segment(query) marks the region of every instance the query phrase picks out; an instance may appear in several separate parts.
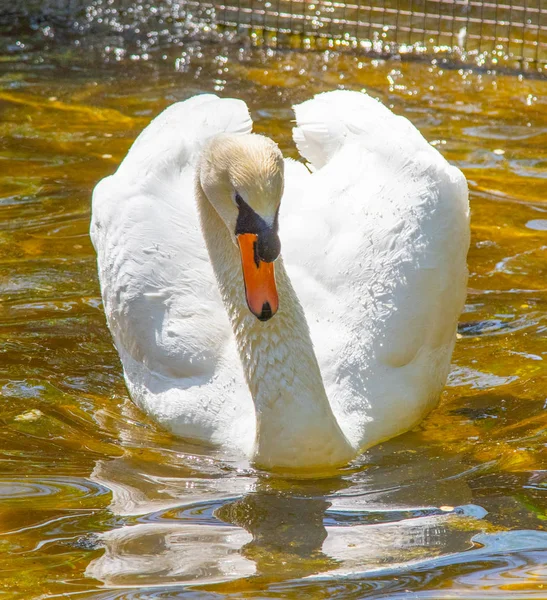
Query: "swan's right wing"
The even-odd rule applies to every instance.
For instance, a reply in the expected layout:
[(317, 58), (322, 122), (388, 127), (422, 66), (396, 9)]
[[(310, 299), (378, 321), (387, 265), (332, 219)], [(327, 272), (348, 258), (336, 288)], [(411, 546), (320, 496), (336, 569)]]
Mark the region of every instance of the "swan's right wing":
[(140, 134), (115, 174), (102, 180), (93, 191), (91, 237), (96, 250), (103, 302), (108, 324), (121, 357), (128, 386), (134, 400), (152, 416), (179, 435), (218, 441), (215, 437), (221, 429), (230, 426), (247, 410), (253, 419), (252, 406), (242, 373), (226, 311), (222, 303), (199, 223), (194, 196), (195, 165), (202, 147), (211, 136), (221, 133), (250, 133), (252, 124), (245, 102), (232, 99), (220, 99), (213, 95), (201, 95), (171, 106), (162, 113)]
[(287, 169), (287, 193), (281, 207), (280, 232), (284, 258), (298, 294), (304, 306), (328, 395), (346, 434), (356, 446), (367, 446), (407, 430), (434, 406), (446, 378), (459, 315), (465, 300), (467, 271), (466, 256), (469, 243), (469, 210), (465, 177), (436, 151), (407, 119), (394, 115), (388, 108), (362, 92), (336, 91), (322, 94), (296, 107), (294, 138), (301, 154), (311, 163), (314, 173), (305, 173), (301, 164)]

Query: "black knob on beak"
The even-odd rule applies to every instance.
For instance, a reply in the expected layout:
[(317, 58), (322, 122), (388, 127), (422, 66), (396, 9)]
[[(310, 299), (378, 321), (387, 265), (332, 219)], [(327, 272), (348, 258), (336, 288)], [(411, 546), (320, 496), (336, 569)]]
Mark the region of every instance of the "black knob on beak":
[(238, 194), (236, 197), (236, 202), (239, 208), (239, 212), (235, 232), (236, 236), (249, 233), (257, 235), (257, 244), (256, 253), (259, 259), (265, 262), (272, 262), (276, 260), (280, 253), (281, 246), (278, 234), (278, 211), (276, 214), (273, 222), (271, 226), (248, 205)]
[(269, 302), (265, 302), (263, 305), (261, 314), (257, 318), (261, 321), (266, 321), (270, 319), (273, 315), (273, 313), (270, 305)]

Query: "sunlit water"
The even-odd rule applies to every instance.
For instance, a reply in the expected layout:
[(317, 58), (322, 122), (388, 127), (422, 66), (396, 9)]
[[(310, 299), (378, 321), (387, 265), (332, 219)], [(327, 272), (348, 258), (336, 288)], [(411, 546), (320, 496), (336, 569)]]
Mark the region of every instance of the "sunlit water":
[[(547, 81), (447, 70), (428, 64), (373, 61), (348, 55), (268, 53), (213, 45), (166, 50), (164, 54), (107, 61), (104, 53), (26, 49), (23, 43), (0, 56), (0, 257), (2, 268), (0, 283), (1, 498), (0, 589), (9, 598), (329, 598), (547, 598), (547, 569), (545, 421), (547, 343)], [(286, 154), (296, 156), (290, 137), (291, 106), (317, 92), (338, 88), (366, 89), (408, 119), (469, 178), (472, 212), (469, 292), (448, 386), (437, 410), (416, 430), (371, 450), (333, 479), (301, 482), (276, 479), (207, 449), (188, 445), (161, 430), (130, 404), (104, 318), (88, 230), (91, 189), (98, 180), (113, 171), (142, 127), (168, 104), (206, 90), (243, 98), (250, 106), (257, 130), (274, 138)]]

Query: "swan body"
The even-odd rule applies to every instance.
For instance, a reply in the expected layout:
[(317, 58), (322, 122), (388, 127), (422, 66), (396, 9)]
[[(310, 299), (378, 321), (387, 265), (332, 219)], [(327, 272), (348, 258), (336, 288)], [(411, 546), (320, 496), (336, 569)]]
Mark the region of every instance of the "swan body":
[[(408, 120), (395, 114), (364, 93), (334, 90), (295, 107), (294, 141), (310, 167), (283, 157), (273, 142), (253, 133), (248, 109), (242, 101), (206, 94), (169, 106), (140, 134), (115, 174), (100, 181), (93, 193), (91, 236), (98, 258), (98, 270), (107, 321), (120, 356), (129, 393), (139, 407), (176, 435), (244, 453), (260, 466), (271, 469), (318, 470), (347, 463), (367, 447), (411, 429), (435, 406), (447, 377), (459, 316), (465, 301), (467, 276), (466, 257), (469, 244), (469, 208), (465, 177), (432, 148)], [(247, 273), (243, 246), (249, 214), (257, 233), (254, 259), (257, 269), (275, 269), (275, 294), (255, 307)]]

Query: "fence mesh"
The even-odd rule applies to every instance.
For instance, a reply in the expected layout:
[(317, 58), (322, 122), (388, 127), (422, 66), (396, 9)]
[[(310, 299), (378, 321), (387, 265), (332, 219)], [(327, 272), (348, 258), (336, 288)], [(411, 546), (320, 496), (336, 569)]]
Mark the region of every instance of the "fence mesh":
[(42, 31), (47, 39), (58, 39), (57, 34), (69, 32), (83, 45), (96, 44), (108, 38), (108, 44), (123, 47), (133, 45), (146, 51), (154, 47), (176, 46), (191, 41), (226, 41), (247, 37), (253, 44), (281, 48), (354, 50), (378, 55), (439, 56), (444, 61), (490, 67), (513, 69), (547, 76), (547, 0), (350, 0), (346, 2), (327, 0), (15, 0), (0, 1), (0, 31), (17, 31), (26, 26), (35, 31)]
[(227, 2), (189, 0), (185, 3), (188, 10), (199, 9), (201, 14), (208, 14), (214, 25), (248, 34), (255, 43), (274, 47), (329, 48), (352, 48), (383, 55), (398, 54), (424, 55), (439, 54), (479, 65), (496, 65), (547, 72), (547, 0), (355, 0), (348, 2), (337, 2), (321, 0), (234, 0)]

